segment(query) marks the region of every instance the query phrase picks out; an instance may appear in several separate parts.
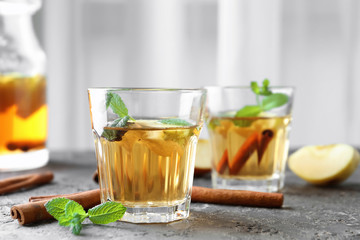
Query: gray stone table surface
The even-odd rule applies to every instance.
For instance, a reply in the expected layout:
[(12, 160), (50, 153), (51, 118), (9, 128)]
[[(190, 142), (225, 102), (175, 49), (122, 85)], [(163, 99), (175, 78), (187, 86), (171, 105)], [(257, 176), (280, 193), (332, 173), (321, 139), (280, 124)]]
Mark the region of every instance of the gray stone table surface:
[[(0, 196), (0, 239), (52, 239), (143, 239), (233, 239), (360, 239), (360, 168), (347, 181), (338, 186), (322, 188), (312, 186), (300, 179), (291, 172), (287, 171), (286, 183), (283, 191), (285, 198), (284, 206), (280, 209), (273, 209), (229, 206), (195, 203), (191, 204), (191, 214), (188, 219), (167, 224), (134, 224), (119, 222), (103, 225), (95, 225), (86, 219), (80, 236), (75, 236), (70, 233), (69, 229), (58, 225), (56, 221), (48, 221), (27, 226), (20, 226), (17, 221), (10, 219), (10, 206), (27, 202), (30, 196), (70, 193), (97, 188), (91, 177), (96, 167), (95, 154), (90, 152), (74, 153), (57, 152), (52, 154), (48, 166), (36, 170), (11, 173), (0, 173), (0, 179), (26, 173), (49, 170), (54, 171), (55, 177), (52, 183), (24, 191)], [(194, 185), (205, 186), (210, 186), (210, 176), (195, 179)]]

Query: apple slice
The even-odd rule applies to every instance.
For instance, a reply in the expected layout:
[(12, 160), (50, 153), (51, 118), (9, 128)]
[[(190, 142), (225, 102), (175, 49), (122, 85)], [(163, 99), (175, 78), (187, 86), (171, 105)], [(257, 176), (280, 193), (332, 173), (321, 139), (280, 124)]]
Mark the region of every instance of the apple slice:
[(205, 174), (211, 171), (211, 149), (209, 140), (205, 139), (199, 139), (197, 146), (197, 148), (195, 160), (195, 168), (194, 175), (196, 176), (200, 176)]
[(359, 152), (351, 146), (344, 144), (332, 144), (334, 145), (314, 146), (306, 146), (293, 153), (289, 158), (288, 164), (290, 169), (301, 178), (310, 183), (317, 185), (330, 185), (339, 183), (347, 179), (356, 169), (360, 160)]

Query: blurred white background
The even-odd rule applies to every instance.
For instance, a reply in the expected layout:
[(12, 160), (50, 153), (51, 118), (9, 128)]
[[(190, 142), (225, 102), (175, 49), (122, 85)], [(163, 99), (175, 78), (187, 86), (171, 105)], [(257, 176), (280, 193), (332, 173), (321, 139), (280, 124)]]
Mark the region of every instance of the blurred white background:
[(86, 88), (100, 86), (139, 87), (200, 87), (206, 85), (248, 85), (251, 80), (261, 81), (267, 76), (273, 85), (289, 85), (297, 88), (293, 113), (294, 118), (291, 136), (291, 147), (298, 147), (307, 144), (325, 144), (341, 142), (360, 146), (360, 51), (360, 1), (354, 0), (133, 0), (46, 0), (42, 9), (35, 17), (35, 25), (48, 56), (49, 139), (48, 144), (50, 150), (93, 150)]

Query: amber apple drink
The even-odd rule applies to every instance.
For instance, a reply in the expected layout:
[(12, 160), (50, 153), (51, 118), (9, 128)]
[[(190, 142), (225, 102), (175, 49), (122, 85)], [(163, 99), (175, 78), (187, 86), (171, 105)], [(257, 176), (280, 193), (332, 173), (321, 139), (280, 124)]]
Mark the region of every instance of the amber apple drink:
[(188, 186), (192, 182), (194, 151), (198, 136), (198, 126), (191, 126), (187, 127), (162, 124), (157, 121), (139, 120), (135, 123), (129, 124), (128, 128), (106, 128), (105, 131), (111, 132), (116, 137), (108, 139), (105, 137), (99, 137), (95, 136), (96, 151), (103, 153), (98, 161), (99, 167), (100, 184), (103, 188), (102, 195), (102, 201), (112, 200), (121, 202), (125, 207), (165, 207), (169, 205), (176, 205), (182, 203), (187, 197), (189, 191)]
[[(288, 127), (291, 118), (288, 116), (283, 117), (270, 117), (248, 118), (211, 118), (209, 132), (212, 140), (213, 160), (215, 174), (224, 179), (255, 180), (280, 179), (284, 170), (286, 162), (289, 144), (288, 135)], [(277, 186), (280, 188), (283, 186)]]
[[(33, 158), (40, 159), (43, 155), (47, 155), (47, 151), (45, 147), (47, 135), (47, 115), (46, 92), (46, 81), (44, 77), (39, 75), (29, 77), (14, 75), (0, 75), (0, 165), (0, 170), (9, 170), (26, 169)], [(29, 158), (28, 164), (24, 159), (24, 162), (16, 166), (10, 163), (16, 160), (15, 158), (22, 159)], [(46, 163), (47, 159), (42, 163), (37, 161), (40, 166)], [(34, 163), (34, 168), (37, 163)]]

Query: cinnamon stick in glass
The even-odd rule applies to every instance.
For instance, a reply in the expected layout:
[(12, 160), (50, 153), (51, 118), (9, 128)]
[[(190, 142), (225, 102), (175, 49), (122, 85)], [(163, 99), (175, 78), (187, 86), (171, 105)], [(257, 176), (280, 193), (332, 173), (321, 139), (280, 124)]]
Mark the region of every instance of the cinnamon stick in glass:
[(239, 149), (231, 162), (229, 166), (229, 170), (230, 174), (234, 175), (238, 173), (243, 166), (244, 166), (246, 162), (252, 154), (254, 152), (259, 149), (258, 148), (258, 139), (259, 133), (255, 132), (251, 135), (250, 135)]
[(258, 156), (258, 164), (260, 164), (264, 153), (265, 153), (267, 147), (269, 143), (272, 139), (274, 135), (273, 131), (269, 129), (266, 130), (265, 129), (259, 137), (259, 141)]

